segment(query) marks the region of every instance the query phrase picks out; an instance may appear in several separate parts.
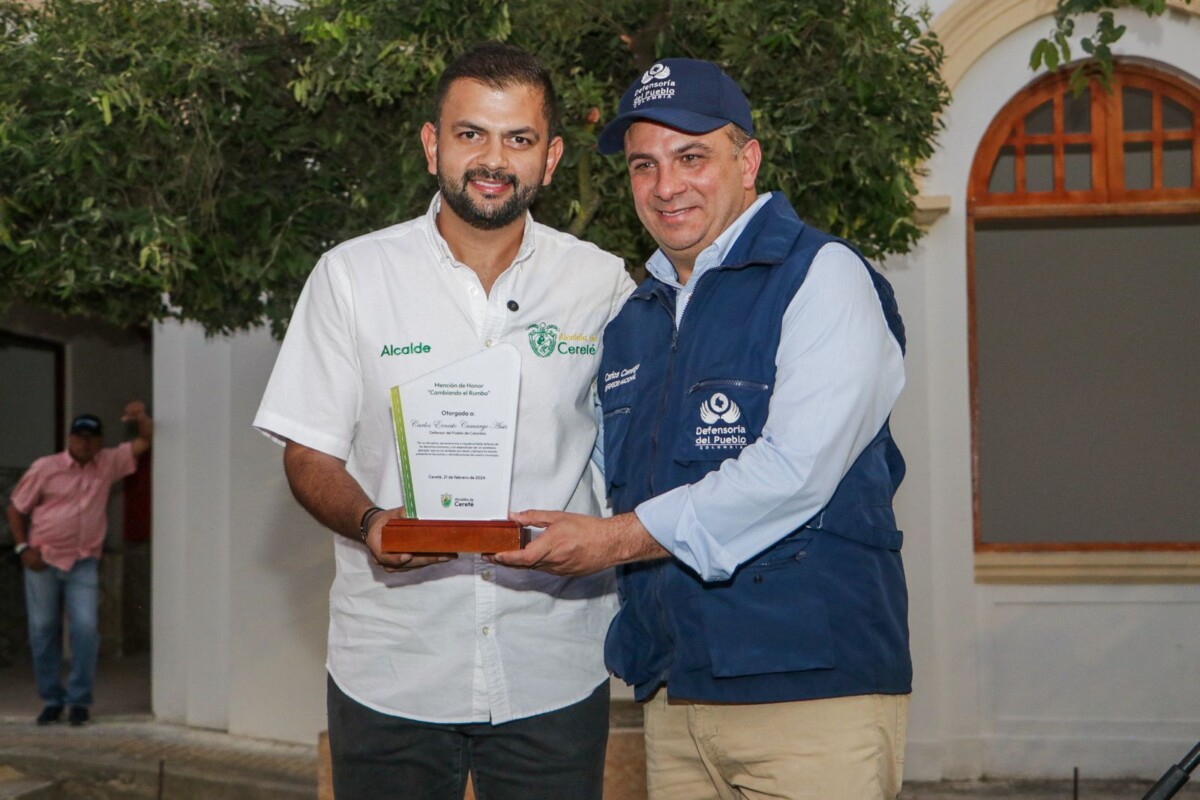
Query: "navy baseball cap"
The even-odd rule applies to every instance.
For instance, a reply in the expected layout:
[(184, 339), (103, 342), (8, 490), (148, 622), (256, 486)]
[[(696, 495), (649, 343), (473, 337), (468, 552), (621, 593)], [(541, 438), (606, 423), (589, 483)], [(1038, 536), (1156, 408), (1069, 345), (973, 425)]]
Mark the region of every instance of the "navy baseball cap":
[(82, 414), (75, 417), (71, 424), (70, 429), (70, 434), (81, 434), (99, 436), (103, 435), (103, 429), (101, 421), (97, 416), (90, 414)]
[(679, 58), (661, 60), (633, 82), (620, 101), (617, 117), (604, 128), (598, 140), (598, 151), (606, 156), (624, 150), (624, 136), (630, 125), (639, 120), (653, 121), (688, 133), (703, 134), (732, 123), (753, 135), (750, 105), (740, 87), (715, 64), (705, 61)]

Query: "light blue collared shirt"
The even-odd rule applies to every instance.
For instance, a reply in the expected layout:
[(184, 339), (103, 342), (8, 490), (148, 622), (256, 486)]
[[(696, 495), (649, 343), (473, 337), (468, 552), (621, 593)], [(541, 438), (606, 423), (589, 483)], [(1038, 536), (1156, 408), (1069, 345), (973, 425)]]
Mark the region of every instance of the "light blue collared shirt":
[[(727, 580), (739, 565), (798, 528), (826, 505), (849, 468), (886, 421), (904, 384), (903, 355), (887, 324), (870, 275), (856, 254), (842, 244), (830, 243), (819, 249), (805, 280), (785, 311), (776, 359), (776, 380), (761, 437), (696, 483), (681, 486), (637, 505), (635, 513), (652, 536), (665, 548), (708, 581)], [(673, 266), (660, 249), (649, 260), (646, 267), (655, 277), (677, 290), (676, 328), (701, 274), (720, 265), (745, 227), (771, 195), (764, 194), (699, 256), (687, 284), (680, 286)]]
[(684, 285), (680, 285), (675, 267), (660, 249), (655, 251), (646, 264), (647, 270), (656, 278), (677, 291), (675, 319), (677, 330), (684, 311), (701, 276), (706, 272), (721, 265), (736, 241), (760, 208), (768, 202), (772, 194), (768, 192), (758, 196), (754, 203), (697, 256), (688, 282)]

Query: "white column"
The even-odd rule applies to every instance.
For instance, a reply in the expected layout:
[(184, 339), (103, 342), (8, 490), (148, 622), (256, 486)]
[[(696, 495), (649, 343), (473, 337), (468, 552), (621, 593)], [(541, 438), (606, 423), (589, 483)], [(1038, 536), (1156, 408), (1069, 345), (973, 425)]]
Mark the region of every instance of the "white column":
[(153, 544), (152, 701), (158, 719), (206, 728), (228, 728), (229, 635), (230, 631), (229, 416), (231, 343), (225, 339), (205, 339), (199, 326), (167, 323), (156, 326), (154, 337), (155, 431), (153, 497)]
[(278, 349), (266, 331), (206, 339), (198, 326), (169, 323), (157, 326), (153, 340), (156, 422), (154, 493), (154, 551), (152, 695), (155, 714), (161, 720), (266, 738), (312, 743), (324, 726), (324, 664), (329, 585), (333, 575), (331, 534), (312, 521), (292, 498), (282, 471), (282, 449), (250, 427)]

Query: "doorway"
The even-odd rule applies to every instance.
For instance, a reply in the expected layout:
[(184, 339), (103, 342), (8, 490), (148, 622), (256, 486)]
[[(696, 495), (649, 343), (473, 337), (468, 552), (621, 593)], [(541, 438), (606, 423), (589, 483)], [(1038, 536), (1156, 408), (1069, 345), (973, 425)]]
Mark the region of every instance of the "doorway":
[[(68, 421), (78, 413), (93, 413), (103, 419), (106, 445), (112, 446), (133, 436), (119, 419), (128, 400), (145, 400), (152, 416), (150, 331), (121, 328), (82, 318), (67, 318), (17, 304), (0, 317), (0, 503), (7, 507), (10, 491), (35, 459), (65, 449)], [(101, 655), (97, 674), (95, 714), (106, 716), (149, 713), (150, 521), (150, 458), (142, 457), (137, 473), (114, 486), (108, 506), (108, 530), (101, 562)], [(0, 569), (0, 717), (32, 718), (42, 706), (34, 689), (25, 619), (22, 569), (17, 559), (5, 558)], [(12, 539), (4, 515), (0, 515), (0, 552), (11, 553)]]

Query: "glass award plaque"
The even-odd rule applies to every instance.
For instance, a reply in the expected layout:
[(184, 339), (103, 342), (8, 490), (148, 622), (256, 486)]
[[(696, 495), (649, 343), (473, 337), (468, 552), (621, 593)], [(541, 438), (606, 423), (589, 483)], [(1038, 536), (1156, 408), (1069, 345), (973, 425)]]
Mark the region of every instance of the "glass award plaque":
[(522, 548), (528, 541), (528, 531), (508, 518), (520, 377), (520, 355), (513, 345), (501, 343), (391, 389), (393, 424), (407, 519), (389, 519), (383, 528), (383, 552), (423, 554), (440, 553), (489, 553)]

